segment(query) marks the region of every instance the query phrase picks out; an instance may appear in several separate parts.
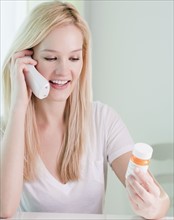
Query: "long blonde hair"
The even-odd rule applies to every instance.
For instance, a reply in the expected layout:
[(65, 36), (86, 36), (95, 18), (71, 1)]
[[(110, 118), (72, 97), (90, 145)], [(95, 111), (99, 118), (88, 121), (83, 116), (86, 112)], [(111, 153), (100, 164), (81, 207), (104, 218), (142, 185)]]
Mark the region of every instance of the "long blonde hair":
[[(16, 37), (15, 41), (6, 58), (3, 66), (2, 73), (3, 97), (3, 116), (5, 125), (7, 124), (11, 102), (10, 98), (11, 94), (10, 75), (10, 69), (11, 59), (14, 53), (26, 49), (31, 49), (38, 44), (56, 27), (68, 24), (73, 24), (80, 29), (83, 36), (83, 66), (77, 87), (74, 90), (69, 98), (68, 98), (65, 110), (65, 120), (66, 130), (59, 158), (57, 164), (57, 170), (59, 178), (63, 182), (78, 180), (80, 177), (80, 159), (83, 152), (85, 141), (85, 137), (88, 127), (92, 96), (91, 87), (90, 51), (90, 34), (88, 26), (74, 6), (68, 3), (64, 3), (57, 1), (46, 2), (39, 5), (33, 10), (21, 27), (21, 29)], [(39, 142), (37, 132), (37, 128), (35, 112), (35, 98), (33, 94), (27, 110), (25, 124), (25, 149), (24, 172), (24, 179), (28, 181), (33, 179), (37, 176), (36, 169), (36, 164), (38, 153), (39, 155), (38, 148)]]

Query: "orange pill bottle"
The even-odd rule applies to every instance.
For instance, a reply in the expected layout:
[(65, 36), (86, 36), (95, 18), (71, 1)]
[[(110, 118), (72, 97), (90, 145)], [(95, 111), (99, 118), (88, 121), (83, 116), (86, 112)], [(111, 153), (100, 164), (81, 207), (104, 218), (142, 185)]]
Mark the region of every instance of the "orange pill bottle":
[(126, 177), (127, 179), (128, 175), (133, 174), (136, 167), (137, 167), (143, 171), (143, 172), (147, 172), (148, 167), (150, 162), (150, 160), (152, 156), (153, 150), (151, 146), (147, 144), (143, 143), (138, 143), (136, 144), (135, 144), (133, 149), (131, 158), (130, 159), (126, 173)]

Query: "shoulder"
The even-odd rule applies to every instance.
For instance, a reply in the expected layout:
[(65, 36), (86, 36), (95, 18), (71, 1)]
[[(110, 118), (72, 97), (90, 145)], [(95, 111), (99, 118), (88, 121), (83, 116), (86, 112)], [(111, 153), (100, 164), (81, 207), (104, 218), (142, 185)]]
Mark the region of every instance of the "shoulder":
[(118, 130), (121, 125), (122, 127), (122, 120), (120, 116), (114, 108), (110, 106), (99, 101), (95, 101), (94, 103), (93, 101), (93, 114), (92, 116), (93, 124), (97, 130), (101, 130), (103, 132), (107, 133), (112, 129), (114, 128), (114, 130), (118, 128)]
[(104, 119), (107, 120), (105, 119), (112, 120), (114, 118), (115, 120), (119, 120), (120, 118), (120, 117), (116, 110), (112, 107), (99, 101), (94, 101), (93, 104), (93, 115), (95, 118), (95, 119), (99, 118), (100, 120)]
[(0, 118), (0, 140), (1, 140), (4, 134), (5, 130), (5, 125), (2, 115)]

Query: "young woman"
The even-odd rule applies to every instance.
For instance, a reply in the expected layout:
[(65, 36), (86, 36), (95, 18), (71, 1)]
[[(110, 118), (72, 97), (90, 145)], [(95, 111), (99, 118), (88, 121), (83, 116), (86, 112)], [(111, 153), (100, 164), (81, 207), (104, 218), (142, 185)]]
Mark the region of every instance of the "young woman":
[[(107, 170), (107, 163), (110, 164), (116, 175), (125, 186), (129, 194), (130, 202), (135, 213), (149, 219), (164, 217), (169, 207), (169, 198), (165, 192), (150, 173), (144, 174), (138, 169), (135, 176), (129, 176), (125, 181), (125, 173), (134, 143), (126, 127), (117, 113), (111, 108), (99, 102), (93, 102), (91, 93), (90, 64), (90, 37), (88, 26), (74, 7), (70, 4), (54, 1), (40, 4), (28, 17), (17, 37), (4, 63), (3, 70), (3, 100), (4, 114), (1, 123), (1, 178), (0, 182), (1, 188), (0, 196), (1, 202), (1, 217), (6, 218), (11, 216), (19, 209), (23, 211), (38, 212), (90, 213), (102, 213), (105, 193)], [(28, 64), (34, 65), (37, 70), (49, 81), (50, 87), (49, 95), (43, 99), (38, 99), (32, 92), (26, 81), (26, 76), (31, 73), (28, 70)]]

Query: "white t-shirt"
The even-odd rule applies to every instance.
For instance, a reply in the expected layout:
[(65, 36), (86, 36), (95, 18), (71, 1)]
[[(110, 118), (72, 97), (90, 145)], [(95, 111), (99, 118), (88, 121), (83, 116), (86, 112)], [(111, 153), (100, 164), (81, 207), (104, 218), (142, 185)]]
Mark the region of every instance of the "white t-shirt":
[(22, 196), (21, 194), (20, 210), (32, 212), (47, 212), (70, 213), (94, 213), (98, 214), (102, 213), (103, 209), (105, 193), (107, 173), (107, 163), (111, 164), (114, 159), (127, 152), (132, 150), (134, 144), (126, 127), (117, 113), (111, 108), (99, 102), (93, 102), (93, 118), (91, 134), (88, 136), (86, 144), (85, 153), (81, 161), (81, 177), (79, 181), (69, 182), (65, 184), (61, 183), (51, 175), (40, 158), (38, 162), (38, 171), (39, 175), (37, 180), (33, 182), (24, 182)]

